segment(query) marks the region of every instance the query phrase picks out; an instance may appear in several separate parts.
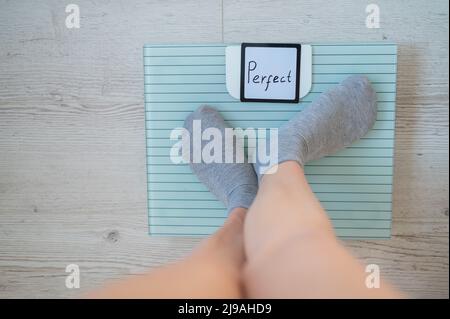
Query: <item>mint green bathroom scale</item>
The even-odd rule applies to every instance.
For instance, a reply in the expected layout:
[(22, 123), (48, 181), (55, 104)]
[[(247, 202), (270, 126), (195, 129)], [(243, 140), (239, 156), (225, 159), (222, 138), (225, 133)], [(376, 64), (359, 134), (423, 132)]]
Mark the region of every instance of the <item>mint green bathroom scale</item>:
[(226, 44), (176, 45), (144, 45), (145, 120), (146, 126), (148, 204), (149, 235), (178, 236), (204, 236), (212, 233), (222, 225), (226, 217), (226, 209), (197, 179), (187, 164), (174, 164), (170, 159), (170, 150), (175, 141), (170, 139), (170, 133), (174, 128), (181, 127), (187, 115), (202, 104), (207, 104), (217, 108), (232, 127), (278, 127), (318, 97), (321, 93), (353, 74), (364, 74), (370, 79), (377, 93), (378, 107), (377, 120), (373, 128), (364, 138), (336, 154), (308, 164), (304, 169), (313, 190), (326, 210), (339, 237), (349, 239), (390, 239), (391, 229), (393, 165), (395, 126), (397, 48), (395, 44), (373, 43), (369, 44), (311, 44), (311, 86), (309, 92), (293, 104), (252, 102), (244, 103), (229, 94), (226, 81)]

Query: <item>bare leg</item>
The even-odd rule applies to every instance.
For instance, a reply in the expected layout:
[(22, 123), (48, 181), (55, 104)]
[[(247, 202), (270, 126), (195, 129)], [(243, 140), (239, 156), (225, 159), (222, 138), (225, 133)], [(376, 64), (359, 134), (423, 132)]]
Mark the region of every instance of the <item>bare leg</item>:
[(377, 289), (368, 289), (365, 284), (367, 274), (362, 266), (336, 239), (330, 221), (309, 186), (300, 165), (293, 161), (280, 163), (277, 173), (263, 177), (256, 199), (248, 212), (244, 227), (244, 242), (247, 259), (243, 277), (247, 296), (254, 298), (279, 297), (294, 298), (385, 298), (400, 297), (402, 296), (385, 283), (381, 282), (381, 287)]
[(243, 235), (243, 229), (244, 217), (247, 210), (242, 208), (236, 208), (231, 213), (223, 227), (203, 242), (190, 256), (178, 262), (149, 272), (145, 274), (111, 284), (87, 296), (93, 298), (238, 298), (242, 297), (241, 280), (241, 269), (244, 262)]

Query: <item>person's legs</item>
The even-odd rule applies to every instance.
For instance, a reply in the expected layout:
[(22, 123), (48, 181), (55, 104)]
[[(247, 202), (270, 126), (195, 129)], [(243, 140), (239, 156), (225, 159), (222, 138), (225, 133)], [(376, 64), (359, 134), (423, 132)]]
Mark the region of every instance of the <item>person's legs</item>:
[(368, 289), (365, 284), (366, 273), (363, 267), (336, 239), (329, 220), (308, 184), (302, 168), (297, 162), (288, 161), (279, 165), (278, 170), (275, 174), (267, 175), (262, 179), (256, 199), (248, 211), (244, 227), (244, 242), (247, 259), (243, 277), (246, 295), (251, 298), (326, 298), (330, 297), (341, 298), (349, 297), (360, 298), (378, 297), (382, 298), (399, 297), (401, 296), (382, 281), (380, 289)]
[(327, 216), (308, 184), (302, 167), (308, 162), (336, 152), (351, 144), (366, 134), (374, 124), (377, 112), (376, 95), (367, 78), (360, 76), (352, 76), (326, 92), (310, 105), (280, 128), (278, 148), (278, 171), (273, 174), (264, 174), (269, 169), (256, 162), (255, 168), (260, 178), (260, 187), (256, 198), (248, 213), (244, 228), (244, 242), (247, 258), (244, 280), (248, 297), (361, 297), (396, 297), (400, 296), (384, 283), (380, 289), (368, 289), (365, 284), (366, 274), (360, 263), (337, 241)]
[[(376, 103), (375, 94), (367, 79), (362, 77), (350, 77), (340, 85), (328, 91), (306, 109), (292, 119), (280, 131), (279, 164), (277, 173), (262, 177), (268, 168), (256, 163), (255, 168), (261, 182), (257, 197), (253, 203), (257, 187), (256, 175), (249, 164), (227, 163), (190, 163), (191, 169), (210, 191), (226, 205), (229, 211), (241, 210), (242, 216), (253, 201), (244, 225), (244, 245), (247, 257), (243, 280), (247, 297), (397, 297), (401, 296), (384, 283), (380, 289), (368, 289), (365, 285), (365, 273), (363, 268), (336, 239), (327, 216), (309, 187), (302, 168), (306, 162), (328, 155), (350, 144), (367, 133), (375, 121), (376, 113)], [(146, 280), (138, 279), (130, 285), (134, 292), (142, 292), (149, 297), (181, 296), (240, 297), (239, 273), (244, 257), (235, 249), (225, 249), (226, 254), (221, 253), (231, 237), (219, 233), (183, 262), (150, 274)], [(222, 134), (227, 126), (219, 113), (210, 107), (201, 107), (186, 119), (185, 127), (190, 134), (195, 130), (196, 121), (201, 120), (208, 127), (219, 129)], [(244, 156), (241, 149), (235, 154), (238, 158)], [(149, 284), (156, 289), (149, 291)], [(182, 284), (177, 296), (176, 290)]]
[(97, 291), (91, 293), (86, 297), (95, 298), (242, 298), (242, 293), (240, 276), (242, 266), (244, 262), (243, 237), (243, 224), (246, 212), (246, 208), (236, 208), (230, 214), (223, 227), (210, 237), (203, 241), (191, 255), (180, 261), (151, 271), (146, 274), (138, 275), (129, 279), (110, 284)]
[[(256, 175), (251, 164), (247, 163), (224, 163), (225, 155), (222, 151), (221, 162), (204, 163), (203, 158), (199, 161), (194, 160), (202, 154), (202, 150), (207, 141), (202, 140), (200, 149), (190, 148), (189, 165), (192, 171), (197, 177), (227, 208), (230, 215), (222, 228), (211, 237), (202, 243), (199, 248), (188, 257), (179, 262), (150, 272), (144, 275), (111, 285), (91, 295), (91, 297), (135, 297), (158, 298), (236, 298), (242, 297), (240, 280), (241, 270), (244, 261), (243, 238), (243, 222), (247, 209), (252, 203), (257, 191), (258, 183)], [(217, 111), (204, 105), (189, 115), (185, 122), (185, 128), (193, 147), (199, 141), (194, 141), (196, 129), (200, 129), (202, 135), (208, 135), (206, 129), (211, 128), (219, 131), (224, 142), (226, 123)], [(244, 158), (244, 149), (231, 148), (233, 158)], [(228, 146), (224, 150), (231, 150)]]

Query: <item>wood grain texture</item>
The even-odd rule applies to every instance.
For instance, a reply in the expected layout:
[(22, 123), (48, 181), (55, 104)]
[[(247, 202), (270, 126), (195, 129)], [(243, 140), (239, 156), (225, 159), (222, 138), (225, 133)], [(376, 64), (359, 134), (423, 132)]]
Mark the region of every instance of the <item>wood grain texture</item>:
[[(384, 275), (413, 297), (448, 297), (448, 1), (377, 1), (381, 10), (381, 29), (365, 28), (365, 3), (356, 0), (330, 1), (230, 1), (208, 0), (124, 2), (120, 1), (77, 1), (81, 10), (81, 29), (65, 29), (64, 4), (58, 1), (0, 1), (0, 297), (75, 297), (108, 279), (132, 274), (173, 261), (190, 252), (200, 239), (190, 238), (155, 238), (147, 236), (142, 44), (147, 43), (206, 43), (252, 41), (307, 41), (312, 42), (393, 41), (399, 44), (396, 143), (394, 185), (393, 240), (385, 241), (354, 241), (346, 243), (362, 261), (379, 264)], [(76, 262), (81, 268), (81, 290), (65, 289), (65, 266)]]

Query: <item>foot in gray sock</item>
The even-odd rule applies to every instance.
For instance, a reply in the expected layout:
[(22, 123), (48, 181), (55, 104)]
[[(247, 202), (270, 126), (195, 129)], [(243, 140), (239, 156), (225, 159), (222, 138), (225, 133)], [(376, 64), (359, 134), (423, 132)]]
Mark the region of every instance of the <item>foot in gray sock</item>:
[[(292, 119), (279, 129), (278, 148), (278, 164), (287, 161), (297, 161), (302, 167), (308, 162), (334, 153), (348, 146), (366, 134), (372, 127), (376, 120), (377, 110), (376, 95), (368, 79), (363, 76), (350, 76), (340, 84), (324, 93), (314, 102), (296, 115)], [(259, 178), (271, 167), (265, 167), (258, 161), (254, 166)]]
[[(186, 118), (184, 126), (189, 132), (191, 137), (190, 160), (189, 164), (191, 169), (201, 182), (206, 185), (211, 192), (221, 201), (225, 204), (229, 212), (238, 207), (249, 208), (256, 195), (258, 183), (253, 167), (248, 162), (244, 163), (225, 163), (224, 159), (225, 151), (228, 151), (230, 146), (224, 146), (225, 129), (227, 126), (221, 115), (214, 109), (208, 106), (201, 106)], [(199, 151), (194, 149), (192, 140), (194, 123), (195, 120), (201, 120), (201, 132), (208, 128), (217, 128), (222, 133), (222, 162), (218, 163), (214, 162), (210, 163), (206, 163), (202, 160), (198, 163), (193, 162), (193, 151)], [(243, 149), (237, 147), (233, 147), (233, 158), (244, 158)], [(209, 141), (202, 141), (201, 151)]]

